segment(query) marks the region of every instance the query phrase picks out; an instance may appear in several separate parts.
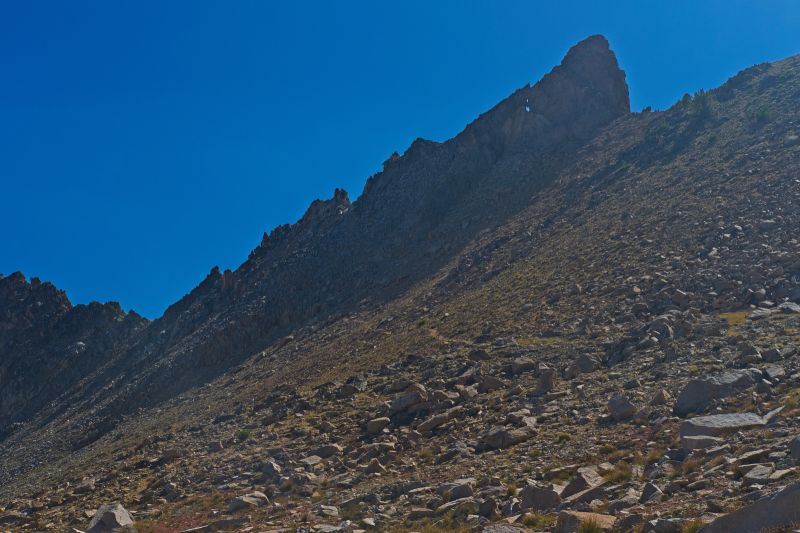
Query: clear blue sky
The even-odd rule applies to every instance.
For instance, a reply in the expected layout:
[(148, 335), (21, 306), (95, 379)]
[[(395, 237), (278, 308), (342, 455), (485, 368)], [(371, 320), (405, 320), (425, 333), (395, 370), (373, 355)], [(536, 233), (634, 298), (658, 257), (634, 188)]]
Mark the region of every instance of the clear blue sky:
[(0, 21), (0, 273), (19, 271), (56, 283), (76, 302), (116, 300), (152, 318), (198, 283), (213, 265), (235, 269), (258, 243), (263, 231), (297, 219), (314, 198), (330, 196), (336, 186), (347, 188), (353, 199), (392, 151), (403, 152), (414, 138), (448, 139), (479, 114), (527, 82), (534, 82), (560, 60), (570, 45), (592, 33), (606, 34), (628, 76), (634, 109), (667, 107), (684, 93), (714, 87), (743, 67), (800, 53), (800, 2), (796, 1), (504, 1), (202, 1), (26, 1), (2, 3)]

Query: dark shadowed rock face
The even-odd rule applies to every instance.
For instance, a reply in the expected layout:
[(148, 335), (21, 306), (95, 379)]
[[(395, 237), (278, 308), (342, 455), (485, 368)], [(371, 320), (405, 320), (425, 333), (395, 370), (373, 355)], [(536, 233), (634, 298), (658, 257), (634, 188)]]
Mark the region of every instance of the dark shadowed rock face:
[(699, 413), (704, 411), (714, 399), (724, 398), (738, 393), (754, 385), (762, 376), (761, 372), (754, 369), (745, 369), (741, 370), (733, 370), (715, 375), (707, 376), (693, 380), (687, 384), (678, 397), (674, 410), (676, 415), (685, 416), (691, 413)]
[(701, 529), (701, 533), (745, 533), (756, 531), (780, 530), (784, 528), (791, 528), (790, 524), (796, 524), (800, 519), (800, 483), (793, 483), (770, 497), (764, 498), (750, 505), (745, 506), (734, 512), (723, 516), (715, 520)]
[[(134, 333), (140, 330), (147, 321), (135, 314), (125, 314), (117, 303), (80, 305), (73, 307), (64, 293), (49, 283), (42, 283), (34, 277), (29, 283), (22, 274), (16, 273), (6, 277), (0, 277), (0, 385), (0, 436), (9, 432), (13, 423), (27, 420), (43, 406), (54, 401), (104, 364), (107, 357)], [(58, 409), (64, 409), (64, 405), (60, 403)]]
[(551, 122), (560, 124), (577, 137), (585, 137), (594, 133), (595, 129), (630, 111), (629, 95), (624, 72), (619, 68), (615, 55), (610, 51), (608, 41), (603, 36), (593, 36), (572, 47), (561, 64), (534, 86), (532, 102), (533, 106), (532, 111), (541, 114)]
[[(213, 269), (205, 280), (149, 326), (135, 319), (135, 328), (110, 326), (127, 322), (119, 309), (102, 306), (83, 311), (87, 323), (68, 335), (54, 332), (47, 325), (54, 316), (77, 317), (61, 292), (62, 303), (54, 302), (33, 313), (30, 331), (59, 346), (47, 352), (53, 357), (81, 341), (90, 352), (80, 358), (85, 362), (47, 396), (51, 399), (73, 385), (80, 376), (85, 386), (71, 401), (91, 401), (99, 416), (93, 427), (107, 428), (110, 421), (140, 405), (150, 405), (212, 378), (292, 330), (362, 306), (380, 304), (434, 272), (453, 257), (478, 233), (500, 223), (525, 206), (530, 196), (550, 182), (578, 148), (604, 126), (630, 111), (625, 77), (605, 39), (595, 35), (574, 46), (559, 65), (535, 85), (523, 87), (467, 126), (463, 132), (445, 143), (417, 139), (403, 155), (390, 157), (382, 172), (369, 179), (361, 197), (351, 204), (346, 191), (337, 189), (332, 199), (314, 201), (299, 222), (274, 229), (236, 272)], [(27, 416), (35, 412), (37, 403), (25, 399)], [(11, 358), (33, 362), (32, 356), (17, 354)], [(54, 362), (38, 361), (38, 366), (53, 366)], [(94, 331), (99, 340), (83, 338)], [(36, 382), (32, 376), (19, 383)], [(96, 432), (82, 427), (81, 434)], [(103, 320), (110, 327), (98, 327)]]

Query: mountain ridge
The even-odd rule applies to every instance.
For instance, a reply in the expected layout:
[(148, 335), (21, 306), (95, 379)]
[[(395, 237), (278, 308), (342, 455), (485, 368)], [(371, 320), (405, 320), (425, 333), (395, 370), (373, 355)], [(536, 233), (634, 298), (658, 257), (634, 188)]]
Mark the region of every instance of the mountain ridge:
[[(71, 408), (44, 410), (1, 442), (0, 472), (12, 482), (0, 495), (29, 494), (91, 474), (102, 488), (83, 497), (73, 491), (55, 509), (122, 493), (144, 518), (155, 503), (168, 521), (180, 515), (183, 502), (264, 489), (273, 500), (299, 506), (252, 508), (255, 522), (277, 515), (281, 524), (304, 524), (301, 510), (319, 514), (318, 500), (346, 509), (360, 497), (358, 516), (371, 515), (388, 527), (422, 510), (441, 522), (451, 498), (445, 487), (470, 478), (471, 505), (487, 505), (483, 519), (510, 518), (530, 510), (522, 491), (548, 490), (549, 475), (580, 484), (569, 467), (633, 469), (630, 476), (596, 490), (602, 505), (564, 499), (562, 511), (611, 512), (613, 518), (672, 516), (709, 519), (723, 513), (702, 507), (709, 494), (730, 494), (716, 509), (745, 505), (749, 485), (708, 467), (700, 479), (683, 464), (708, 460), (675, 442), (683, 420), (673, 415), (670, 402), (689, 381), (726, 370), (749, 369), (769, 382), (752, 388), (752, 396), (717, 399), (707, 410), (770, 412), (783, 403), (788, 414), (760, 433), (742, 433), (726, 438), (739, 455), (769, 445), (776, 471), (792, 467), (779, 434), (794, 431), (790, 391), (800, 383), (795, 347), (800, 326), (790, 303), (800, 301), (800, 244), (791, 234), (798, 225), (798, 201), (800, 56), (744, 70), (717, 89), (688, 96), (664, 112), (629, 113), (626, 94), (593, 118), (531, 97), (533, 88), (524, 86), (465, 129), (457, 144), (416, 141), (403, 156), (393, 157), (354, 203), (339, 189), (331, 200), (315, 201), (297, 224), (274, 230), (236, 271), (213, 269), (200, 285), (135, 335), (137, 339), (85, 380), (84, 392), (67, 392)], [(550, 86), (589, 115), (597, 100), (557, 76)], [(323, 444), (341, 446), (321, 467), (305, 463)], [(633, 423), (612, 409), (620, 393), (637, 407)], [(604, 41), (592, 37), (583, 52), (599, 50), (601, 57), (586, 61), (610, 67)], [(541, 107), (557, 116), (574, 116), (573, 129), (536, 114)], [(648, 480), (667, 496), (639, 503)], [(268, 472), (270, 461), (287, 475), (250, 477), (247, 472)], [(369, 247), (345, 238), (355, 226)], [(370, 423), (386, 417), (385, 431), (369, 432)], [(188, 451), (181, 458), (164, 459), (175, 446)], [(292, 294), (266, 299), (274, 286)], [(683, 490), (699, 480), (711, 488)], [(774, 349), (783, 374), (771, 367)], [(42, 514), (64, 521), (58, 510)], [(432, 484), (431, 494), (412, 492)]]
[[(105, 410), (117, 414), (138, 405), (151, 405), (208, 380), (279, 337), (308, 322), (342, 310), (366, 297), (379, 301), (400, 292), (441, 264), (477, 231), (498, 222), (525, 203), (515, 200), (521, 187), (532, 191), (548, 181), (546, 176), (535, 176), (536, 169), (558, 166), (544, 161), (552, 151), (569, 152), (600, 126), (630, 110), (624, 75), (604, 38), (595, 35), (570, 48), (563, 62), (534, 86), (527, 85), (473, 121), (458, 136), (441, 144), (417, 139), (402, 156), (393, 159), (385, 170), (369, 179), (360, 198), (351, 204), (345, 191), (337, 189), (330, 200), (315, 200), (297, 223), (275, 228), (235, 271), (212, 269), (206, 279), (146, 327), (146, 331), (93, 381), (99, 387), (115, 374), (130, 374), (132, 364), (144, 369), (138, 384), (128, 383)], [(498, 199), (492, 220), (478, 220), (465, 227), (459, 214), (484, 201), (485, 192), (472, 186), (490, 178), (496, 164), (534, 169), (531, 183), (521, 185), (517, 175), (500, 195), (497, 188), (509, 178), (499, 175), (489, 186)], [(174, 374), (181, 367), (197, 368), (196, 374)], [(450, 211), (450, 220), (441, 220)]]

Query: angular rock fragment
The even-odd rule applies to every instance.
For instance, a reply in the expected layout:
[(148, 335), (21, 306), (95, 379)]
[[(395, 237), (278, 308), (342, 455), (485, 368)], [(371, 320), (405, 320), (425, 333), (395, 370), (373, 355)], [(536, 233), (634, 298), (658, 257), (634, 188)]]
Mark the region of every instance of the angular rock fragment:
[(607, 406), (609, 413), (614, 420), (618, 422), (631, 419), (633, 417), (637, 410), (633, 403), (626, 397), (618, 394), (610, 399)]
[(554, 533), (579, 533), (583, 531), (611, 531), (614, 527), (616, 520), (614, 516), (595, 513), (570, 511), (562, 511), (558, 516)]
[(534, 432), (531, 428), (527, 427), (509, 429), (503, 426), (494, 426), (483, 435), (478, 446), (484, 450), (493, 450), (506, 448), (518, 444), (527, 440), (533, 436)]
[(699, 533), (749, 533), (786, 528), (800, 522), (800, 482), (797, 482), (774, 494), (719, 518), (702, 528)]
[(686, 385), (677, 398), (673, 413), (679, 416), (685, 416), (691, 413), (701, 413), (708, 407), (713, 400), (731, 396), (756, 384), (761, 378), (761, 374), (758, 370), (749, 369), (745, 370), (733, 370), (709, 377), (692, 380)]
[(578, 493), (598, 486), (604, 483), (603, 477), (598, 474), (597, 470), (593, 467), (583, 467), (578, 469), (577, 475), (564, 487), (560, 494), (561, 498), (567, 498)]
[(228, 512), (233, 513), (243, 509), (254, 508), (270, 504), (269, 498), (263, 493), (258, 491), (255, 491), (238, 497), (231, 500), (228, 505)]
[(560, 494), (550, 487), (540, 487), (535, 485), (529, 484), (520, 491), (519, 496), (521, 501), (520, 505), (523, 510), (528, 510), (543, 511), (555, 508), (562, 502)]
[(388, 417), (381, 417), (370, 420), (367, 424), (366, 429), (367, 433), (373, 434), (380, 433), (383, 429), (387, 427), (391, 421)]
[(710, 448), (724, 444), (723, 440), (719, 438), (706, 435), (699, 435), (697, 436), (683, 436), (681, 439), (681, 446), (683, 450), (690, 451)]
[(118, 503), (107, 505), (102, 505), (96, 512), (85, 533), (137, 533), (132, 517), (126, 509)]
[(710, 415), (693, 418), (685, 421), (681, 424), (680, 435), (682, 438), (688, 436), (719, 436), (728, 433), (751, 428), (764, 426), (766, 423), (765, 418), (753, 413), (732, 413), (728, 414)]

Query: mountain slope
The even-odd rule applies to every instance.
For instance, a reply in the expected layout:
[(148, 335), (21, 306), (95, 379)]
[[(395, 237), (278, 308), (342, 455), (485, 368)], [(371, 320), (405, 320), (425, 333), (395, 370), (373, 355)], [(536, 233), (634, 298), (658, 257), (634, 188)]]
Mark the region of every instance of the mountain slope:
[[(364, 298), (380, 304), (436, 271), (478, 233), (499, 223), (524, 206), (527, 198), (549, 182), (571, 154), (600, 127), (629, 111), (628, 93), (623, 74), (605, 39), (595, 35), (574, 46), (562, 63), (536, 85), (523, 87), (474, 122), (455, 138), (442, 144), (418, 139), (403, 156), (390, 157), (383, 172), (370, 178), (361, 197), (351, 205), (345, 192), (337, 190), (332, 200), (315, 202), (296, 225), (276, 228), (236, 272), (212, 271), (204, 282), (133, 339), (108, 353), (104, 365), (87, 377), (93, 411), (101, 410), (100, 431), (81, 429), (81, 435), (99, 435), (119, 418), (137, 407), (152, 405), (215, 377), (269, 343), (306, 324), (354, 309)], [(87, 399), (71, 395), (70, 403)]]
[[(623, 77), (602, 39), (592, 38), (574, 48), (548, 78), (511, 96), (446, 144), (418, 142), (369, 182), (362, 197), (351, 205), (343, 192), (313, 205), (298, 225), (276, 229), (237, 272), (213, 272), (199, 287), (138, 333), (93, 378), (95, 385), (128, 371), (122, 383), (85, 399), (67, 415), (47, 418), (47, 408), (3, 441), (0, 473), (12, 482), (0, 490), (23, 528), (33, 530), (48, 522), (80, 526), (79, 511), (116, 499), (138, 512), (141, 527), (177, 531), (211, 521), (207, 513), (252, 490), (263, 490), (276, 505), (248, 508), (253, 527), (375, 520), (379, 528), (421, 529), (425, 518), (444, 530), (539, 511), (525, 519), (532, 530), (550, 530), (558, 512), (540, 499), (557, 497), (562, 510), (599, 512), (619, 525), (671, 517), (680, 528), (696, 517), (708, 521), (797, 479), (789, 439), (797, 434), (800, 320), (800, 243), (794, 233), (800, 225), (800, 56), (747, 69), (714, 91), (688, 96), (665, 112), (628, 113)], [(715, 451), (692, 450), (677, 437), (690, 414), (673, 415), (673, 404), (688, 382), (734, 371), (759, 377), (734, 395), (714, 397), (696, 412), (769, 414), (769, 427), (746, 427), (712, 442)], [(385, 415), (385, 430), (370, 431)], [(721, 464), (738, 465), (729, 475)]]

